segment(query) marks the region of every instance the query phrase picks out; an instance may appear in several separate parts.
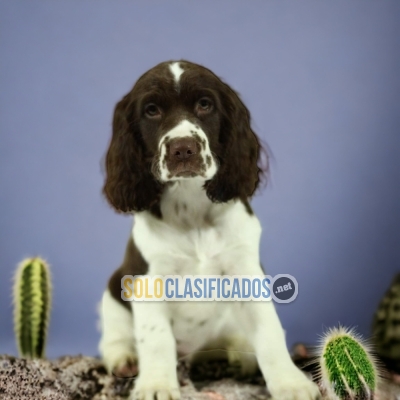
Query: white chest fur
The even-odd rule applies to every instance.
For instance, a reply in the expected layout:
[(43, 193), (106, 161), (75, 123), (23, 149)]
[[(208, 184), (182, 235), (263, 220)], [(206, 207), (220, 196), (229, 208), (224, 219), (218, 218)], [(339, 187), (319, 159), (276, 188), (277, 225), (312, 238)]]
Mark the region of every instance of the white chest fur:
[(224, 204), (215, 204), (208, 199), (202, 186), (202, 181), (193, 180), (178, 182), (166, 190), (161, 203), (162, 219), (158, 219), (148, 212), (136, 213), (133, 235), (137, 247), (149, 264), (149, 275), (156, 275), (179, 274), (183, 275), (196, 274), (230, 274), (239, 273), (244, 274), (257, 273), (261, 271), (246, 271), (246, 265), (239, 265), (244, 255), (247, 261), (250, 254), (255, 264), (259, 266), (258, 256), (258, 250), (261, 228), (258, 220), (254, 215), (250, 215), (241, 201), (234, 201)]

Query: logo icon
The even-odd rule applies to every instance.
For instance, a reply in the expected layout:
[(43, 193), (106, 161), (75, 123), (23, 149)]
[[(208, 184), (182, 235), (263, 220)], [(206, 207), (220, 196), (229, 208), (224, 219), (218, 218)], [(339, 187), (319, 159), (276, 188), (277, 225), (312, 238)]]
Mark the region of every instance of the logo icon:
[(272, 295), (274, 300), (278, 303), (288, 303), (294, 301), (298, 294), (298, 285), (297, 281), (293, 276), (286, 274), (277, 274), (274, 278), (272, 285)]

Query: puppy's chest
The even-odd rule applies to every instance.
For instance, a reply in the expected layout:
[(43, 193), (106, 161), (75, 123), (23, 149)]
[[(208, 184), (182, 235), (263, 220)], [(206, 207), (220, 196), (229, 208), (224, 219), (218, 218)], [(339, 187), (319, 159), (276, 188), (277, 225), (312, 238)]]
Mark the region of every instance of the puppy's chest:
[(229, 273), (229, 267), (234, 261), (234, 255), (231, 250), (234, 246), (234, 239), (230, 237), (229, 233), (215, 227), (202, 227), (204, 228), (192, 229), (177, 233), (168, 237), (169, 248), (170, 250), (165, 256), (165, 261), (164, 266), (157, 265), (157, 269), (161, 267), (164, 271), (157, 271), (158, 273), (183, 275), (210, 274), (224, 275)]
[(238, 264), (246, 264), (242, 261), (249, 257), (257, 264), (258, 244), (260, 232), (258, 220), (248, 214), (242, 203), (238, 202), (223, 204), (213, 204), (200, 192), (197, 201), (184, 200), (184, 193), (170, 201), (165, 200), (161, 203), (162, 207), (162, 218), (157, 220), (145, 213), (136, 217), (133, 233), (135, 242), (149, 266), (148, 275), (222, 275), (240, 273), (244, 273)]

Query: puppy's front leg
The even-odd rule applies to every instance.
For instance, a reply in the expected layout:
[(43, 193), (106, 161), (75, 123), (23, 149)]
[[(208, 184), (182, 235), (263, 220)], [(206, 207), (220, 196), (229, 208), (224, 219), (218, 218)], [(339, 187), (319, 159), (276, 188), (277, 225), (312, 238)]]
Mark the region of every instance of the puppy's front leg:
[(258, 363), (261, 370), (267, 382), (268, 389), (274, 400), (314, 400), (320, 398), (320, 393), (317, 386), (306, 377), (294, 364), (291, 359), (285, 343), (285, 335), (275, 309), (274, 305), (272, 301), (264, 302), (258, 302), (251, 301), (242, 303), (241, 308), (243, 318), (247, 319), (246, 325), (252, 342), (255, 349)]
[(138, 400), (175, 400), (180, 398), (180, 392), (176, 368), (177, 364), (176, 345), (171, 326), (166, 302), (132, 302), (133, 309), (135, 333), (138, 356), (139, 375), (133, 391), (133, 399)]

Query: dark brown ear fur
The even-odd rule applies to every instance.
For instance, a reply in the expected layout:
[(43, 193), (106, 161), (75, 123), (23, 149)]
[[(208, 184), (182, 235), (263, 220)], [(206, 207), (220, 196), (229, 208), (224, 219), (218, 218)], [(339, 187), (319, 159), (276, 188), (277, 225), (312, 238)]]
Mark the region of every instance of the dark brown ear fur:
[(146, 160), (144, 146), (141, 137), (134, 107), (134, 102), (130, 100), (130, 94), (127, 94), (116, 106), (113, 121), (113, 132), (111, 142), (107, 153), (105, 162), (106, 170), (106, 180), (103, 188), (103, 192), (110, 204), (119, 212), (141, 211), (150, 208), (158, 201), (161, 191), (161, 184), (156, 181), (151, 172), (151, 160)]
[(223, 115), (219, 141), (220, 141), (220, 148), (218, 155), (220, 166), (214, 178), (205, 185), (208, 197), (215, 202), (225, 202), (235, 198), (239, 198), (245, 200), (253, 195), (258, 186), (261, 177), (262, 171), (258, 164), (260, 156), (261, 147), (256, 135), (252, 130), (250, 126), (250, 116), (249, 112), (238, 96), (229, 86), (224, 84), (226, 88), (221, 93), (224, 110), (222, 110)]

